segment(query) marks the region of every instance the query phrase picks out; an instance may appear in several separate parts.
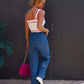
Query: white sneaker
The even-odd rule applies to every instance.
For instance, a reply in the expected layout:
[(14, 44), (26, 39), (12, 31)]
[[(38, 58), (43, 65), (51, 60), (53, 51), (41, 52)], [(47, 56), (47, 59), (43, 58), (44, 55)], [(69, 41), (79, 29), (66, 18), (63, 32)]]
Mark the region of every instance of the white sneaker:
[(36, 79), (39, 84), (43, 84), (43, 78), (37, 76)]

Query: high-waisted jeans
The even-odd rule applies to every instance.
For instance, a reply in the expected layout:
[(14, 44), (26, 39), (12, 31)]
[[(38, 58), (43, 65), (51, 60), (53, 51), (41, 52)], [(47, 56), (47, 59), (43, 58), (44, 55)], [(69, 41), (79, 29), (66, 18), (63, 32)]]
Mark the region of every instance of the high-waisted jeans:
[[(31, 84), (38, 84), (35, 78), (38, 76), (44, 78), (45, 78), (45, 73), (49, 63), (50, 57), (51, 57), (50, 54), (49, 46), (47, 38), (45, 32), (31, 32), (29, 38), (29, 58), (30, 68), (30, 72)], [(41, 55), (41, 60), (39, 65), (39, 63), (39, 52)]]

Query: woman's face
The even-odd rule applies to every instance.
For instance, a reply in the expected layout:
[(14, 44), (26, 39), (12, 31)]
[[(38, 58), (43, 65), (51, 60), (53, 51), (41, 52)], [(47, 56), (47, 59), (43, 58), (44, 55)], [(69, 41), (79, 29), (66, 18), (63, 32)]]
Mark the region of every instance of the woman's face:
[(39, 4), (39, 8), (43, 9), (45, 6), (45, 0), (42, 0)]

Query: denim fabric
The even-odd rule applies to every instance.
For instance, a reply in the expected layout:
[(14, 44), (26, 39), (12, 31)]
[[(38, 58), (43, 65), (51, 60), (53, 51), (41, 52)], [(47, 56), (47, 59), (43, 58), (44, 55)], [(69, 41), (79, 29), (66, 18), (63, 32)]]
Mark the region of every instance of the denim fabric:
[[(50, 57), (50, 51), (49, 53), (50, 49), (49, 51), (49, 46), (47, 38), (45, 32), (31, 32), (29, 38), (29, 58), (30, 68), (30, 72), (31, 84), (38, 84), (35, 78), (38, 76), (44, 78), (45, 78), (45, 73), (48, 66), (51, 55)], [(39, 52), (41, 55), (41, 60), (39, 65), (39, 63)]]

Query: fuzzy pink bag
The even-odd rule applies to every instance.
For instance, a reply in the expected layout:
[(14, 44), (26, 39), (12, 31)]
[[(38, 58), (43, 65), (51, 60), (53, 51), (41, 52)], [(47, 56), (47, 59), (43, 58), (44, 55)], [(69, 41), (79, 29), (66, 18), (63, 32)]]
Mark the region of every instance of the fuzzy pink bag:
[(28, 52), (28, 50), (26, 50), (25, 56), (23, 64), (22, 63), (19, 69), (19, 75), (22, 76), (26, 76), (30, 77), (30, 65), (29, 64), (25, 64), (26, 57)]

